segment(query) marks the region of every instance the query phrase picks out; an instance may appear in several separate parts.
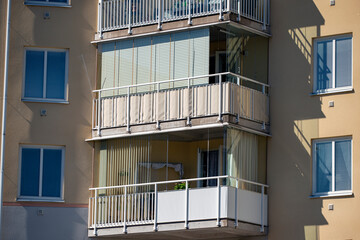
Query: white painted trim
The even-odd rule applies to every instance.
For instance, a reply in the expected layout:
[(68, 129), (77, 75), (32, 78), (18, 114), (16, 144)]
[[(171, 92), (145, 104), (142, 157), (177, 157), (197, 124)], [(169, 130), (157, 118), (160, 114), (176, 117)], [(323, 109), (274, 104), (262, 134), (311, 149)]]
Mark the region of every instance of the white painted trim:
[[(22, 94), (21, 101), (34, 102), (42, 102), (47, 103), (45, 102), (54, 103), (69, 103), (68, 100), (68, 93), (69, 89), (68, 85), (68, 81), (69, 75), (68, 77), (69, 59), (69, 49), (47, 48), (29, 47), (25, 47), (24, 50), (24, 58), (23, 71), (22, 90)], [(48, 52), (65, 52), (65, 70), (64, 77), (65, 75), (64, 84), (64, 98), (62, 99), (58, 99), (46, 98), (47, 66), (47, 56)], [(41, 98), (37, 98), (25, 97), (25, 90), (26, 68), (26, 55), (27, 51), (35, 51), (44, 52), (44, 63), (43, 84), (43, 97)]]
[(331, 94), (340, 93), (353, 92), (354, 90), (352, 86), (348, 86), (350, 87), (345, 87), (330, 89), (317, 90), (317, 91), (310, 94), (310, 96), (327, 95)]
[[(313, 51), (314, 60), (313, 73), (313, 93), (310, 95), (315, 95), (327, 93), (333, 93), (340, 92), (349, 91), (349, 89), (353, 89), (353, 68), (354, 70), (353, 63), (353, 35), (351, 34), (342, 34), (344, 35), (329, 36), (325, 37), (315, 38), (313, 44), (314, 44)], [(341, 40), (343, 39), (350, 39), (351, 41), (351, 85), (349, 86), (336, 88), (336, 54), (336, 42), (337, 40)], [(332, 88), (318, 90), (317, 87), (317, 66), (318, 64), (316, 55), (317, 51), (317, 47), (318, 43), (325, 42), (327, 41), (329, 42), (331, 41), (333, 45), (332, 48), (332, 69), (333, 67), (332, 76)]]
[[(316, 197), (327, 196), (339, 196), (352, 194), (353, 188), (353, 141), (352, 136), (347, 136), (345, 137), (339, 137), (333, 138), (319, 139), (313, 140), (312, 145), (312, 164), (313, 168), (312, 175), (312, 196)], [(350, 140), (351, 148), (351, 155), (350, 153), (351, 161), (351, 175), (350, 177), (351, 185), (349, 190), (336, 191), (335, 188), (335, 143), (339, 141), (343, 141), (346, 140)], [(332, 176), (331, 191), (329, 192), (316, 192), (316, 169), (317, 156), (316, 153), (316, 144), (319, 143), (331, 143), (332, 145), (332, 150), (331, 148), (332, 154), (332, 160), (331, 158), (332, 164)]]
[[(41, 145), (20, 145), (19, 150), (19, 159), (18, 182), (18, 192), (17, 201), (30, 201), (51, 202), (64, 202), (64, 173), (65, 151), (65, 146)], [(61, 150), (62, 154), (61, 159), (61, 177), (60, 182), (61, 186), (59, 186), (60, 192), (60, 197), (42, 197), (42, 183), (43, 161), (43, 150), (46, 149), (52, 149)], [(32, 149), (40, 149), (40, 166), (39, 173), (39, 196), (22, 196), (21, 193), (21, 179), (22, 157), (22, 149), (27, 149), (25, 148)]]

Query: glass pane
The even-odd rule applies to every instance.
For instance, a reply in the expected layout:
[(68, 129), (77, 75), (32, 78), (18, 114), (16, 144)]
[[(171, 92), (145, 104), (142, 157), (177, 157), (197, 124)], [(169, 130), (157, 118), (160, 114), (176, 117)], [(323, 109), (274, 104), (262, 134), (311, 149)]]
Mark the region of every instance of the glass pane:
[(351, 190), (351, 140), (347, 140), (343, 141), (339, 141), (335, 142), (335, 189), (336, 191), (347, 190)]
[(47, 71), (46, 94), (46, 98), (57, 99), (65, 99), (65, 72), (66, 56), (66, 52), (48, 52), (47, 55)]
[(58, 149), (44, 149), (43, 154), (43, 167), (42, 190), (42, 196), (47, 197), (61, 197), (61, 180), (62, 158), (62, 150)]
[(68, 0), (50, 0), (49, 2), (63, 3), (67, 3)]
[(332, 190), (332, 144), (331, 142), (328, 142), (324, 143), (317, 143), (316, 146), (316, 192), (328, 192)]
[(349, 39), (345, 39), (337, 40), (336, 43), (336, 84), (335, 82), (336, 87), (338, 87), (351, 86), (352, 65), (352, 41), (350, 37)]
[(43, 89), (44, 67), (44, 52), (42, 51), (26, 51), (26, 61), (25, 78), (24, 97), (33, 98), (43, 98)]
[(21, 186), (20, 195), (23, 196), (39, 196), (39, 187), (40, 165), (40, 149), (35, 149), (23, 148), (22, 151), (21, 174)]
[(333, 59), (332, 52), (332, 41), (326, 41), (324, 42), (319, 42), (317, 45), (317, 53), (316, 57), (317, 63), (317, 70), (316, 68), (317, 76), (317, 90), (332, 88), (332, 71), (333, 73), (332, 64)]

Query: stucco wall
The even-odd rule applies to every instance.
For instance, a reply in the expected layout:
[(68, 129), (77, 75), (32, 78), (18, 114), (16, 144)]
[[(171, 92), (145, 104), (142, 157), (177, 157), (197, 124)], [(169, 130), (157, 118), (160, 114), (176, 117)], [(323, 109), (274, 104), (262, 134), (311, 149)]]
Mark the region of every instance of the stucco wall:
[[(26, 6), (23, 1), (12, 1), (11, 34), (8, 97), (6, 148), (4, 182), (4, 202), (11, 202), (16, 201), (18, 189), (19, 144), (61, 145), (65, 146), (65, 178), (64, 195), (65, 203), (87, 204), (89, 192), (87, 188), (91, 185), (92, 167), (91, 163), (92, 153), (92, 144), (83, 141), (91, 136), (91, 117), (92, 95), (91, 91), (95, 85), (96, 62), (95, 64), (96, 49), (90, 42), (93, 38), (96, 30), (97, 12), (97, 2), (93, 0), (87, 1), (73, 0), (70, 8)], [(68, 99), (70, 104), (37, 103), (20, 101), (23, 84), (24, 60), (24, 47), (64, 48), (69, 50)], [(47, 116), (41, 118), (40, 109), (47, 109)], [(43, 19), (44, 13), (49, 13), (50, 19)], [(5, 15), (1, 14), (1, 23)], [(6, 1), (1, 1), (2, 7)], [(5, 24), (1, 24), (1, 31)]]
[[(360, 110), (356, 105), (359, 101), (360, 96), (358, 92), (360, 75), (359, 65), (360, 59), (359, 45), (360, 41), (359, 35), (360, 31), (360, 2), (356, 0), (342, 1), (336, 0), (335, 6), (330, 6), (330, 1), (310, 0), (291, 0), (287, 1), (271, 0), (271, 22), (272, 36), (269, 43), (269, 78), (271, 86), (270, 108), (271, 116), (271, 130), (272, 136), (268, 142), (268, 183), (271, 187), (269, 191), (269, 240), (293, 239), (297, 240), (360, 239), (360, 233), (358, 229), (360, 204), (358, 193), (360, 189), (359, 182), (360, 167), (358, 160), (360, 156), (359, 148), (360, 144), (358, 123), (360, 119)], [(312, 166), (311, 145), (313, 139), (343, 136), (352, 135), (353, 143), (353, 190), (354, 196), (348, 197), (313, 199), (308, 198), (312, 192)], [(313, 88), (313, 63), (312, 50), (314, 37), (333, 35), (353, 32), (353, 82), (354, 92), (316, 96), (310, 96)], [(334, 210), (328, 210), (328, 204), (334, 204)], [(329, 101), (334, 101), (335, 106), (330, 108)]]

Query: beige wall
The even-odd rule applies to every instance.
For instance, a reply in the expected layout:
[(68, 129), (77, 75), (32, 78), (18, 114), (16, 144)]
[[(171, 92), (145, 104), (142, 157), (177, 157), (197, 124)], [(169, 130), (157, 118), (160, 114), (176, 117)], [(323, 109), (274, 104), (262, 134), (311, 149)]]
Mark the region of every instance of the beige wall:
[[(12, 12), (8, 98), (6, 149), (4, 188), (4, 202), (16, 201), (18, 186), (19, 144), (58, 145), (66, 146), (65, 167), (65, 180), (64, 193), (65, 203), (80, 204), (87, 204), (89, 192), (87, 188), (91, 185), (92, 173), (92, 143), (86, 143), (85, 139), (91, 137), (91, 125), (92, 95), (91, 90), (95, 88), (96, 58), (95, 48), (90, 42), (93, 38), (96, 30), (97, 12), (97, 2), (93, 0), (88, 1), (73, 0), (71, 8), (42, 7), (28, 6), (24, 5), (23, 1), (12, 1)], [(21, 92), (23, 84), (24, 46), (54, 48), (64, 48), (69, 49), (69, 67), (68, 82), (69, 92), (68, 96), (69, 104), (35, 103), (21, 102)], [(40, 117), (40, 109), (47, 109), (47, 117)], [(44, 21), (43, 16), (44, 12), (50, 12), (50, 19)], [(2, 57), (3, 45), (2, 37), (0, 43), (1, 48), (0, 53)], [(1, 1), (0, 6), (1, 11), (6, 1)], [(4, 24), (2, 13), (0, 22)], [(0, 32), (5, 25), (0, 24)]]
[[(360, 23), (360, 2), (356, 0), (341, 1), (336, 0), (336, 6), (329, 6), (330, 1), (310, 0), (291, 0), (287, 1), (271, 0), (271, 22), (272, 36), (269, 43), (269, 78), (271, 86), (271, 128), (272, 136), (268, 142), (268, 182), (270, 186), (269, 205), (269, 240), (295, 239), (304, 240), (319, 239), (323, 240), (340, 239), (360, 239), (360, 233), (358, 228), (360, 220), (360, 200), (358, 196), (360, 189), (359, 181), (360, 169), (359, 160), (360, 132), (358, 126), (360, 119), (360, 110), (356, 105), (360, 100), (359, 88), (360, 72), (358, 66), (360, 62)], [(312, 188), (312, 165), (311, 146), (312, 140), (319, 138), (337, 137), (351, 135), (353, 142), (353, 197), (344, 197), (316, 199), (310, 199)], [(312, 62), (312, 42), (315, 37), (339, 34), (353, 32), (353, 82), (354, 92), (316, 96), (310, 96), (313, 85)], [(329, 108), (328, 101), (334, 101), (335, 107)], [(328, 210), (328, 204), (334, 204), (334, 211)]]

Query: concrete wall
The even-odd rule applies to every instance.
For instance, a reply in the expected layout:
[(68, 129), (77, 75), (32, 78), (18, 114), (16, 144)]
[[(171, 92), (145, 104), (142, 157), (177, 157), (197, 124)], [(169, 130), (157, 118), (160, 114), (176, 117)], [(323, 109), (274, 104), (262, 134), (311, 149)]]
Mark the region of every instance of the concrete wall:
[[(271, 187), (269, 191), (269, 240), (280, 240), (285, 239), (303, 240), (360, 239), (359, 227), (360, 215), (356, 214), (360, 209), (360, 199), (358, 195), (360, 188), (359, 182), (360, 166), (358, 160), (360, 156), (360, 132), (358, 126), (360, 118), (360, 111), (356, 104), (360, 101), (359, 87), (360, 71), (358, 67), (360, 60), (360, 40), (359, 36), (360, 32), (360, 2), (356, 0), (341, 1), (336, 0), (335, 6), (330, 6), (330, 1), (310, 0), (271, 0), (271, 22), (272, 36), (269, 43), (269, 78), (271, 86), (271, 128), (272, 136), (268, 142), (268, 183)], [(353, 190), (354, 196), (310, 199), (312, 188), (312, 161), (311, 148), (312, 140), (319, 138), (339, 137), (347, 135), (352, 136), (353, 142)], [(316, 96), (309, 96), (313, 88), (313, 69), (312, 42), (315, 37), (334, 35), (353, 32), (353, 82), (354, 92)], [(328, 102), (334, 100), (335, 106), (330, 108)], [(334, 210), (328, 210), (328, 204), (334, 204)]]
[(89, 239), (87, 236), (87, 224), (87, 214), (88, 216), (87, 208), (66, 208), (40, 207), (8, 206), (4, 208), (3, 216), (4, 222), (2, 235), (2, 239), (13, 240), (21, 239), (24, 240), (40, 240), (44, 239), (61, 240), (65, 239), (70, 240), (82, 240)]

